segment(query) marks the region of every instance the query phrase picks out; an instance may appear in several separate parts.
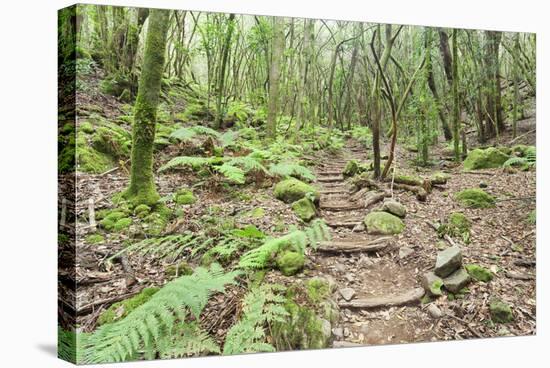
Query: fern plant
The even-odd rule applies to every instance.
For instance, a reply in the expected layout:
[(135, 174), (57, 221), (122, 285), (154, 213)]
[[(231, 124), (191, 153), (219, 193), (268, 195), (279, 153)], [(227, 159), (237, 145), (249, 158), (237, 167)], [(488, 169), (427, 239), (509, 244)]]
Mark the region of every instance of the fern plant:
[(310, 246), (315, 249), (318, 242), (330, 239), (330, 233), (326, 224), (322, 220), (318, 219), (312, 222), (309, 227), (304, 230), (295, 230), (281, 237), (268, 239), (259, 247), (251, 250), (244, 254), (239, 261), (239, 267), (243, 269), (259, 269), (266, 268), (272, 261), (279, 252), (289, 249), (292, 249), (302, 254), (304, 253), (307, 246)]
[(221, 134), (215, 130), (205, 126), (197, 125), (190, 127), (183, 127), (176, 130), (170, 134), (170, 138), (176, 139), (180, 141), (188, 141), (198, 135), (210, 136), (216, 138), (220, 138)]
[(284, 162), (276, 164), (272, 164), (269, 169), (269, 173), (274, 176), (279, 176), (284, 178), (292, 176), (293, 177), (310, 182), (315, 180), (315, 175), (307, 168), (301, 165), (295, 163), (287, 162)]
[(271, 352), (276, 350), (271, 344), (266, 342), (266, 337), (265, 328), (274, 322), (279, 322), (283, 323), (288, 313), (283, 306), (285, 299), (281, 292), (285, 290), (284, 286), (273, 284), (264, 284), (260, 286), (252, 289), (248, 292), (243, 301), (243, 315), (239, 321), (230, 328), (226, 336), (223, 352), (224, 355), (259, 352)]
[[(235, 279), (239, 273), (235, 271), (226, 273), (218, 264), (213, 264), (209, 269), (198, 267), (192, 275), (180, 277), (168, 283), (148, 301), (135, 309), (124, 319), (100, 327), (86, 339), (83, 351), (83, 362), (89, 364), (96, 363), (119, 362), (137, 358), (142, 352), (148, 357), (153, 357), (157, 354), (161, 356), (180, 356), (214, 350), (214, 341), (196, 325), (186, 319), (191, 315), (198, 320), (212, 293), (223, 291), (226, 285), (235, 283)], [(182, 325), (175, 330), (174, 326)], [(178, 340), (182, 344), (175, 344)]]

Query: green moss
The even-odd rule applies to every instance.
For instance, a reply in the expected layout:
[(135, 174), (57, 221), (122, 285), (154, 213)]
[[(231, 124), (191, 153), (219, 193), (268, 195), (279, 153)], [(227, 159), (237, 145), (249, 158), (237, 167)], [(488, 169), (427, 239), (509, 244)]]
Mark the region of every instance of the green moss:
[(171, 265), (167, 266), (165, 270), (165, 274), (172, 277), (177, 276), (189, 275), (193, 273), (193, 269), (191, 268), (187, 262), (183, 261), (175, 265)]
[(114, 225), (113, 228), (114, 231), (119, 232), (123, 230), (128, 228), (132, 223), (132, 219), (127, 217), (119, 219)]
[(435, 172), (430, 178), (431, 183), (434, 184), (445, 184), (451, 177), (451, 175), (443, 172)]
[(276, 185), (274, 189), (274, 193), (276, 198), (285, 202), (286, 203), (290, 203), (295, 202), (305, 197), (308, 193), (312, 193), (316, 203), (320, 199), (320, 194), (316, 188), (297, 179), (293, 178), (289, 178), (281, 181)]
[(424, 181), (421, 177), (413, 175), (400, 174), (396, 174), (394, 178), (395, 182), (416, 186), (423, 186), (424, 182)]
[(116, 223), (121, 219), (126, 217), (126, 213), (120, 211), (114, 210), (116, 211), (111, 211), (106, 214), (104, 218), (100, 221), (100, 225), (104, 228), (109, 231), (113, 230)]
[(306, 284), (307, 297), (311, 303), (316, 304), (320, 303), (323, 300), (327, 298), (330, 294), (330, 286), (328, 282), (319, 278), (314, 278), (309, 280)]
[(59, 233), (58, 234), (58, 243), (61, 244), (65, 244), (69, 243), (70, 239), (70, 238), (67, 234)]
[(108, 156), (96, 150), (90, 146), (84, 132), (79, 131), (76, 140), (76, 153), (69, 149), (61, 154), (69, 156), (75, 154), (77, 167), (79, 171), (93, 173), (102, 173), (113, 167), (113, 162)]
[(197, 200), (192, 191), (188, 189), (183, 188), (178, 190), (175, 197), (175, 201), (177, 204), (186, 205), (195, 203)]
[(368, 214), (364, 219), (364, 223), (367, 228), (367, 231), (372, 234), (380, 234), (387, 235), (398, 234), (402, 232), (405, 227), (405, 225), (402, 220), (398, 217), (389, 213), (385, 212), (377, 211), (373, 211)]
[(85, 239), (86, 243), (91, 244), (100, 244), (104, 242), (105, 240), (104, 236), (96, 233), (97, 234), (92, 234), (88, 235)]
[(356, 160), (352, 160), (348, 161), (342, 173), (344, 177), (352, 177), (363, 172), (368, 171), (368, 166), (360, 163)]
[(521, 144), (513, 146), (511, 150), (514, 155), (521, 157), (526, 157), (530, 151), (532, 153), (536, 152), (536, 147), (534, 146), (522, 145)]
[(323, 330), (323, 321), (318, 317), (313, 309), (298, 304), (289, 296), (285, 305), (288, 316), (284, 322), (277, 322), (273, 325), (272, 332), (275, 345), (278, 350), (314, 349), (327, 348), (330, 337), (330, 333), (326, 334)]
[(82, 122), (79, 126), (79, 130), (87, 134), (91, 134), (94, 132), (94, 128), (90, 122), (86, 121), (84, 122)]
[(470, 276), (477, 281), (488, 282), (492, 280), (494, 275), (491, 271), (481, 266), (473, 264), (469, 264), (471, 265), (466, 265), (465, 268)]
[(485, 208), (494, 207), (495, 203), (495, 198), (490, 195), (483, 190), (476, 188), (466, 189), (457, 193), (455, 197), (460, 203), (466, 207), (479, 208)]
[(536, 223), (536, 210), (534, 210), (530, 212), (527, 218), (527, 222), (532, 225), (535, 225)]
[(143, 218), (147, 216), (151, 211), (151, 207), (148, 206), (144, 204), (143, 204), (136, 206), (134, 209), (134, 214), (139, 218)]
[(162, 234), (172, 215), (172, 211), (164, 205), (157, 205), (151, 213), (144, 218), (144, 225), (145, 231), (147, 235), (157, 236)]
[(510, 322), (514, 320), (514, 318), (511, 307), (507, 304), (501, 300), (495, 299), (490, 304), (490, 308), (491, 318), (493, 322), (500, 323), (506, 323)]
[(115, 159), (129, 156), (131, 148), (131, 137), (129, 132), (122, 128), (110, 124), (106, 126), (102, 126), (98, 128), (92, 138), (92, 144), (94, 149)]
[(304, 198), (292, 203), (291, 207), (296, 215), (302, 220), (308, 222), (316, 216), (316, 212), (315, 205), (307, 198)]
[(298, 252), (292, 251), (286, 251), (279, 255), (276, 261), (277, 266), (280, 271), (286, 276), (291, 276), (299, 272), (303, 268), (305, 263), (305, 259), (304, 255)]
[(448, 218), (446, 223), (441, 225), (438, 229), (438, 233), (441, 238), (445, 235), (448, 235), (452, 237), (461, 237), (463, 241), (467, 244), (470, 242), (471, 230), (471, 222), (463, 213), (459, 212), (455, 212), (450, 214)]
[(257, 208), (256, 208), (251, 211), (250, 212), (250, 217), (255, 218), (261, 218), (265, 216), (265, 212), (264, 208), (259, 207)]
[(489, 168), (496, 168), (501, 167), (504, 162), (510, 157), (495, 147), (491, 147), (486, 149), (477, 149), (470, 151), (466, 159), (465, 159), (463, 167), (465, 171), (469, 171), (473, 170)]
[(98, 325), (103, 325), (109, 323), (115, 322), (124, 318), (132, 311), (146, 302), (160, 289), (157, 288), (145, 288), (138, 294), (130, 298), (120, 302), (115, 303), (105, 311), (101, 313), (98, 319)]

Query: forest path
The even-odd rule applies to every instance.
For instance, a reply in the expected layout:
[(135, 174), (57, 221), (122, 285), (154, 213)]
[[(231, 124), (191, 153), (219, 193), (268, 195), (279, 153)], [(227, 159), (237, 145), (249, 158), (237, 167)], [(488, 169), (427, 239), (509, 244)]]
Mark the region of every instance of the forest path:
[(370, 212), (380, 207), (382, 202), (378, 202), (364, 208), (364, 199), (374, 192), (369, 192), (360, 198), (354, 198), (350, 193), (351, 187), (342, 176), (342, 172), (348, 160), (355, 159), (364, 162), (367, 158), (365, 149), (352, 140), (338, 155), (324, 158), (317, 170), (317, 185), (321, 190), (320, 215), (331, 228), (332, 240), (321, 244), (318, 250), (311, 257), (319, 276), (333, 279), (337, 285), (340, 310), (339, 321), (333, 329), (334, 346), (370, 345), (426, 341), (434, 337), (433, 324), (419, 305), (420, 299), (424, 293), (416, 278), (418, 266), (415, 262), (400, 262), (401, 255), (394, 237), (371, 235), (366, 232), (361, 220)]

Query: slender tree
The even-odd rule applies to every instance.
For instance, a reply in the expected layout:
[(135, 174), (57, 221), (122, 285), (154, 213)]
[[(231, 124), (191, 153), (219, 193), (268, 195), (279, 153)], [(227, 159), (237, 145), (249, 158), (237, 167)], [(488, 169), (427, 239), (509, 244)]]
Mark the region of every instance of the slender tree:
[(164, 10), (151, 10), (145, 46), (144, 56), (138, 88), (138, 92), (134, 112), (134, 122), (132, 132), (131, 168), (130, 184), (124, 195), (133, 205), (142, 204), (153, 205), (158, 201), (159, 196), (156, 190), (153, 173), (153, 145), (155, 136), (156, 116), (165, 58), (166, 38), (168, 27), (169, 12)]
[(267, 139), (272, 140), (276, 138), (277, 120), (277, 115), (279, 112), (279, 99), (280, 65), (284, 48), (285, 41), (284, 34), (284, 22), (282, 17), (273, 17), (273, 36), (271, 62), (269, 73), (269, 91), (268, 110), (266, 126), (266, 135)]
[(452, 34), (452, 86), (453, 108), (453, 131), (454, 153), (456, 162), (460, 161), (460, 150), (459, 146), (460, 142), (460, 119), (458, 85), (458, 61), (457, 34), (457, 29), (453, 29)]

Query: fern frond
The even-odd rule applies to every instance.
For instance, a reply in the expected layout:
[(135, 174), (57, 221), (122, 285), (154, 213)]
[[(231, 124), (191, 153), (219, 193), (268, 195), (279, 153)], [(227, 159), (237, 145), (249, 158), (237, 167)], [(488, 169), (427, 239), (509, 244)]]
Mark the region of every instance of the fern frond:
[(195, 170), (208, 166), (212, 163), (212, 158), (207, 157), (185, 156), (180, 156), (172, 159), (168, 162), (159, 168), (158, 171), (160, 172), (179, 166), (186, 166), (190, 167)]
[(194, 132), (198, 134), (203, 135), (211, 136), (215, 138), (219, 138), (221, 134), (215, 130), (206, 126), (196, 125), (191, 128)]
[(177, 358), (200, 355), (207, 353), (220, 353), (220, 349), (216, 342), (209, 336), (207, 332), (201, 329), (197, 323), (183, 323), (176, 325), (172, 333), (164, 335), (159, 342), (158, 345), (159, 354), (161, 358)]
[(142, 240), (127, 247), (118, 252), (109, 258), (109, 261), (125, 253), (132, 253), (139, 254), (143, 256), (150, 255), (160, 260), (167, 259), (174, 261), (180, 256), (185, 249), (191, 248), (199, 242), (205, 240), (203, 236), (188, 233), (184, 234), (171, 235), (155, 238), (149, 238)]
[(236, 141), (239, 136), (239, 132), (237, 131), (229, 130), (220, 135), (219, 140), (223, 148), (224, 147), (230, 147), (235, 145)]
[(286, 177), (290, 177), (290, 176), (310, 182), (315, 180), (315, 175), (307, 168), (301, 165), (294, 163), (282, 162), (284, 163), (272, 164), (269, 169), (269, 173), (274, 176)]
[(243, 317), (234, 325), (229, 330), (226, 337), (223, 352), (224, 355), (243, 353), (276, 351), (272, 345), (265, 342), (266, 338), (265, 329), (269, 323), (276, 321), (283, 322), (288, 313), (283, 306), (285, 299), (278, 293), (285, 289), (281, 286), (275, 285), (264, 284), (259, 287), (251, 289), (244, 298), (243, 303)]
[(180, 141), (188, 141), (195, 137), (198, 134), (192, 129), (187, 127), (183, 127), (176, 130), (170, 134), (170, 138), (172, 138), (176, 139)]
[(250, 156), (238, 157), (233, 157), (227, 162), (229, 165), (242, 167), (247, 173), (253, 170), (256, 171), (260, 171), (267, 172), (266, 168), (261, 164), (260, 160)]
[(228, 163), (225, 163), (220, 166), (215, 167), (215, 170), (221, 173), (222, 174), (228, 179), (233, 182), (237, 184), (244, 184), (245, 182), (245, 171), (244, 171), (240, 168), (232, 165)]
[(235, 283), (235, 278), (239, 273), (234, 271), (226, 273), (218, 264), (213, 264), (209, 269), (198, 267), (192, 275), (180, 277), (168, 283), (145, 303), (135, 309), (123, 319), (116, 322), (99, 327), (87, 340), (84, 349), (84, 363), (95, 363), (118, 362), (137, 357), (140, 350), (144, 350), (151, 355), (167, 345), (162, 340), (162, 336), (172, 333), (173, 324), (178, 320), (184, 323), (189, 310), (197, 320), (200, 314), (206, 305), (211, 294), (223, 291), (226, 285)]

